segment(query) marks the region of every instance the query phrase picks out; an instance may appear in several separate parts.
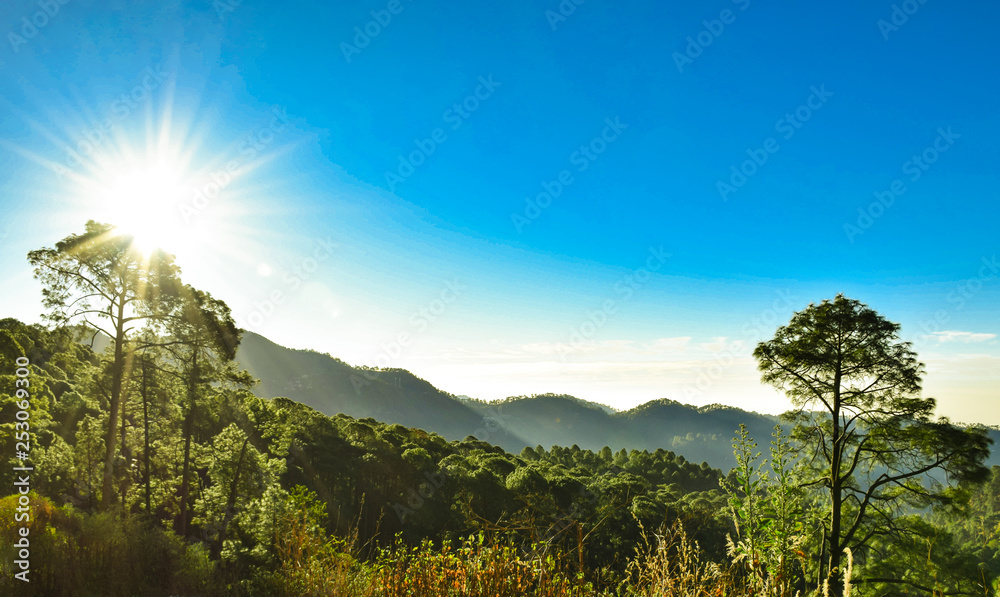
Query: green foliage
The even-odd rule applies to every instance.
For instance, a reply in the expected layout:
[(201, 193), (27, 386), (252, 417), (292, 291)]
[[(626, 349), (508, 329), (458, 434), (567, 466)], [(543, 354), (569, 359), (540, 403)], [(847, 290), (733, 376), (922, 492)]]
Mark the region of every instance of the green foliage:
[(47, 247), (29, 252), (28, 258), (43, 289), (43, 304), (47, 311), (44, 318), (60, 327), (75, 321), (96, 332), (103, 333), (112, 341), (113, 353), (108, 360), (109, 387), (106, 395), (109, 403), (108, 428), (104, 438), (105, 448), (101, 497), (103, 510), (111, 506), (115, 483), (119, 414), (123, 389), (131, 356), (132, 331), (143, 322), (156, 323), (179, 288), (179, 270), (173, 262), (173, 256), (159, 250), (147, 256), (132, 246), (132, 238), (119, 234), (111, 225), (88, 221), (84, 233), (70, 235), (51, 248)]
[(530, 496), (547, 493), (548, 489), (548, 482), (544, 476), (535, 468), (529, 466), (521, 467), (510, 475), (507, 480), (507, 488), (521, 495)]
[(70, 507), (59, 508), (46, 498), (32, 494), (30, 508), (34, 517), (30, 525), (30, 583), (13, 579), (11, 549), (18, 531), (12, 523), (18, 496), (13, 495), (0, 499), (0, 518), (5, 524), (0, 533), (4, 552), (0, 594), (57, 597), (106, 597), (161, 596), (210, 592), (217, 588), (213, 567), (203, 546), (186, 544), (173, 534), (138, 518), (121, 518), (110, 513), (85, 514)]
[(491, 402), (457, 399), (402, 369), (378, 370), (351, 366), (333, 357), (312, 351), (283, 348), (249, 331), (244, 334), (236, 360), (261, 382), (256, 391), (263, 396), (283, 396), (331, 416), (343, 413), (359, 419), (367, 417), (438, 433), (450, 440), (472, 435), (519, 456), (525, 447), (578, 444), (581, 448), (599, 452), (606, 444), (616, 451), (624, 446), (626, 459), (631, 448), (652, 453), (661, 448), (675, 451), (696, 464), (706, 461), (714, 468), (728, 467), (731, 454), (726, 440), (741, 421), (758, 437), (768, 433), (779, 418), (717, 405), (696, 407), (667, 400), (656, 400), (622, 413), (565, 395), (546, 394)]
[(983, 480), (988, 472), (982, 464), (989, 453), (990, 441), (982, 429), (955, 427), (947, 419), (932, 420), (935, 400), (920, 396), (923, 367), (908, 342), (899, 341), (899, 326), (861, 303), (840, 295), (795, 313), (788, 325), (778, 328), (773, 339), (759, 344), (754, 351), (764, 382), (781, 389), (800, 410), (789, 417), (795, 424), (792, 436), (803, 456), (795, 463), (800, 486), (810, 489), (813, 507), (820, 511), (822, 539), (815, 544), (819, 551), (810, 558), (815, 564), (817, 587), (827, 582), (836, 594), (844, 571), (842, 556), (849, 549), (863, 570), (875, 544), (906, 540), (912, 534), (900, 521), (908, 512), (949, 505), (954, 494), (935, 478), (942, 474), (954, 482)]
[[(154, 323), (140, 332), (119, 337), (100, 355), (78, 342), (71, 329), (53, 330), (0, 319), (0, 360), (31, 358), (33, 489), (32, 535), (38, 594), (166, 595), (171, 594), (287, 595), (617, 595), (794, 594), (821, 565), (840, 575), (830, 545), (859, 548), (857, 589), (895, 595), (920, 590), (986, 592), (1000, 574), (999, 468), (982, 487), (985, 433), (930, 420), (927, 401), (913, 396), (913, 371), (899, 375), (897, 389), (869, 392), (848, 374), (825, 386), (830, 333), (852, 341), (855, 323), (878, 339), (839, 355), (854, 368), (895, 366), (920, 369), (906, 347), (885, 347), (896, 328), (844, 298), (799, 315), (758, 351), (766, 381), (789, 386), (796, 400), (840, 405), (835, 418), (800, 412), (792, 442), (776, 426), (768, 457), (763, 460), (745, 425), (735, 440), (736, 469), (729, 475), (664, 448), (713, 442), (720, 434), (690, 425), (690, 435), (668, 434), (658, 450), (583, 449), (578, 445), (523, 448), (517, 456), (474, 435), (456, 442), (419, 429), (340, 414), (332, 418), (285, 397), (259, 398), (247, 390), (251, 379), (231, 364), (241, 337), (225, 304), (174, 279), (171, 293), (143, 296), (133, 309)], [(65, 319), (58, 303), (75, 289), (65, 267), (67, 246), (34, 255), (51, 292), (46, 295), (53, 313)], [(374, 399), (393, 384), (430, 393), (425, 383), (399, 370), (378, 370), (361, 389)], [(0, 371), (0, 439), (9, 444), (16, 391), (9, 370)], [(568, 397), (544, 396), (531, 407), (555, 417), (559, 405), (582, 406)], [(565, 422), (581, 426), (613, 416), (600, 407), (584, 406), (585, 414)], [(13, 496), (0, 501), (5, 545), (11, 545)], [(691, 408), (664, 401), (641, 412), (691, 416)], [(98, 261), (117, 253), (91, 236), (80, 240)], [(912, 470), (943, 470), (961, 483), (946, 486)], [(696, 409), (697, 416), (732, 417), (729, 409), (715, 406)], [(830, 519), (838, 490), (843, 524), (838, 536)], [(815, 387), (789, 375), (798, 366), (816, 379)], [(727, 533), (736, 567), (727, 570)], [(809, 532), (826, 528), (826, 543)], [(927, 505), (944, 507), (926, 517)], [(644, 529), (659, 529), (652, 542)]]
[(802, 508), (801, 492), (794, 482), (789, 462), (789, 446), (780, 426), (775, 426), (770, 449), (770, 459), (760, 459), (761, 453), (756, 451), (757, 445), (749, 436), (745, 426), (741, 425), (733, 444), (737, 465), (730, 478), (721, 480), (721, 485), (726, 491), (737, 535), (736, 541), (730, 543), (729, 554), (735, 563), (745, 569), (751, 588), (759, 594), (787, 597), (795, 593), (794, 588), (802, 573), (801, 563), (795, 558), (805, 538), (801, 522)]
[(557, 554), (552, 554), (542, 545), (533, 545), (526, 557), (516, 544), (487, 541), (484, 534), (465, 537), (455, 546), (449, 541), (444, 542), (438, 550), (427, 540), (414, 548), (398, 545), (394, 549), (384, 551), (377, 561), (370, 581), (372, 593), (389, 597), (448, 595), (475, 597), (583, 597), (597, 594), (592, 586), (571, 571)]
[(0, 328), (0, 367), (6, 372), (14, 370), (17, 359), (25, 356), (24, 350), (18, 342), (13, 333), (8, 329)]

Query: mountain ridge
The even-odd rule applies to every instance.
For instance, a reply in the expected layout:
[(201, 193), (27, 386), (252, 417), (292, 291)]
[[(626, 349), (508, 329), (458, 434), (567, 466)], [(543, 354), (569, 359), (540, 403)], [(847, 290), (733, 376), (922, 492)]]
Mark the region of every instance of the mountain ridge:
[(673, 450), (693, 462), (708, 462), (710, 466), (729, 469), (732, 457), (731, 440), (740, 422), (747, 424), (751, 434), (763, 444), (779, 418), (723, 405), (689, 406), (663, 397), (623, 411), (565, 394), (514, 396), (491, 403), (442, 391), (405, 369), (376, 369), (352, 366), (340, 359), (318, 351), (286, 348), (254, 332), (246, 331), (237, 354), (237, 362), (261, 382), (253, 391), (265, 399), (281, 396), (300, 402), (330, 416), (343, 413), (356, 418), (371, 418), (437, 433), (450, 440), (473, 436), (516, 453), (529, 446), (572, 446), (598, 451), (607, 446), (614, 450)]

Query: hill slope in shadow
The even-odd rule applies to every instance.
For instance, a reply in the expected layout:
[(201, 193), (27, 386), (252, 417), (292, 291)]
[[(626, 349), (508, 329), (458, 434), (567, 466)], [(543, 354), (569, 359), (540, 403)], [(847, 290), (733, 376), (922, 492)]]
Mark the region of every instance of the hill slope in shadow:
[(654, 450), (661, 448), (682, 454), (688, 461), (703, 462), (728, 470), (732, 462), (731, 438), (741, 421), (763, 446), (778, 418), (721, 406), (695, 407), (668, 400), (653, 401), (623, 413), (569, 396), (551, 394), (514, 398), (492, 403), (458, 398), (401, 369), (376, 370), (355, 367), (328, 355), (311, 351), (287, 349), (253, 332), (246, 332), (237, 355), (237, 362), (261, 382), (254, 390), (261, 397), (285, 396), (331, 416), (341, 412), (356, 418), (372, 417), (376, 420), (434, 431), (448, 439), (462, 439), (471, 435), (517, 454), (526, 446), (576, 446), (597, 451), (607, 445), (614, 450)]

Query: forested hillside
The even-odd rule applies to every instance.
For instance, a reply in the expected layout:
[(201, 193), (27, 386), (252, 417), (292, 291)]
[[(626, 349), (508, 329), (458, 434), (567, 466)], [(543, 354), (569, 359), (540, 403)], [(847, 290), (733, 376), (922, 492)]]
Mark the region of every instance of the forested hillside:
[[(769, 419), (722, 407), (696, 409), (663, 400), (620, 414), (561, 395), (519, 398), (496, 405), (456, 399), (401, 370), (359, 370), (312, 352), (257, 364), (256, 372), (270, 379), (263, 392), (237, 360), (243, 337), (225, 303), (184, 283), (169, 254), (143, 255), (107, 226), (90, 221), (86, 231), (28, 255), (43, 286), (47, 326), (0, 319), (0, 419), (4, 460), (0, 483), (14, 490), (0, 501), (4, 595), (480, 595), (485, 596), (840, 595), (994, 594), (1000, 580), (1000, 467), (983, 467), (991, 449), (987, 432), (932, 417), (935, 401), (918, 396), (922, 367), (892, 322), (842, 294), (803, 310), (754, 351), (765, 382), (782, 388), (799, 408), (772, 430), (758, 431)], [(327, 400), (367, 400), (371, 413), (389, 417), (449, 416), (454, 440), (411, 424), (323, 412), (281, 395), (277, 369), (298, 367), (307, 358), (296, 379), (305, 387), (331, 384)], [(680, 449), (587, 449), (606, 424), (605, 438), (628, 429), (630, 441), (679, 443)], [(687, 457), (684, 450), (708, 443), (729, 446), (733, 458), (723, 470)], [(565, 444), (505, 450), (499, 443), (522, 435), (553, 434)], [(109, 339), (98, 352), (83, 340), (85, 328)]]
[[(122, 410), (122, 448), (114, 483), (115, 497), (108, 515), (101, 509), (102, 430), (106, 428), (109, 354), (96, 354), (67, 332), (53, 332), (8, 319), (0, 321), (4, 370), (13, 371), (19, 355), (30, 359), (33, 433), (33, 577), (28, 590), (17, 584), (19, 594), (76, 595), (78, 586), (105, 595), (157, 594), (154, 586), (175, 593), (279, 594), (288, 581), (281, 569), (289, 554), (278, 538), (303, 507), (319, 533), (351, 539), (359, 558), (372, 557), (398, 540), (417, 546), (426, 540), (459, 542), (471, 533), (526, 545), (540, 541), (572, 563), (569, 569), (597, 571), (611, 584), (623, 576), (645, 530), (679, 520), (710, 561), (726, 560), (726, 535), (734, 533), (726, 494), (718, 484), (724, 473), (671, 451), (588, 450), (577, 447), (525, 448), (516, 455), (474, 438), (450, 442), (434, 432), (341, 415), (330, 417), (286, 398), (262, 399), (237, 386), (219, 387), (206, 393), (192, 428), (190, 509), (185, 534), (180, 534), (184, 423), (183, 388), (160, 362), (156, 368), (132, 370), (131, 393)], [(955, 531), (954, 539), (996, 571), (1000, 562), (992, 535), (1000, 521), (995, 489), (1000, 471), (995, 467), (991, 483), (968, 501), (974, 510), (959, 518), (937, 517), (937, 524)], [(3, 421), (13, 421), (13, 375), (3, 375)], [(5, 517), (12, 521), (16, 495), (0, 502)], [(3, 484), (13, 486), (14, 474), (10, 465), (3, 470)], [(13, 454), (13, 434), (5, 434), (4, 453)], [(976, 572), (963, 564), (949, 572)]]
[(474, 400), (460, 400), (402, 369), (381, 370), (353, 367), (336, 358), (312, 351), (287, 349), (251, 332), (246, 332), (236, 356), (237, 362), (261, 382), (253, 391), (260, 396), (285, 396), (330, 415), (342, 413), (361, 418), (368, 417), (434, 431), (451, 440), (473, 435), (516, 453), (526, 446), (576, 445), (595, 451), (607, 446), (617, 450), (673, 450), (693, 461), (723, 468), (732, 465), (731, 436), (740, 423), (746, 424), (754, 436), (767, 437), (778, 418), (717, 405), (699, 408), (664, 399), (648, 403), (625, 412), (616, 412), (569, 396), (539, 395), (488, 403)]
[[(179, 566), (208, 567), (216, 560), (224, 581), (267, 595), (282, 555), (273, 540), (283, 517), (309, 494), (320, 508), (325, 532), (352, 538), (366, 555), (393, 544), (395, 536), (411, 546), (426, 540), (456, 540), (478, 531), (526, 542), (541, 541), (565, 553), (577, 552), (585, 569), (605, 568), (622, 575), (644, 527), (651, 528), (679, 517), (712, 557), (723, 558), (728, 521), (719, 484), (722, 472), (668, 451), (589, 451), (577, 447), (525, 448), (518, 456), (473, 438), (449, 442), (436, 433), (342, 415), (330, 417), (288, 399), (261, 400), (245, 389), (226, 384), (199, 398), (199, 413), (188, 431), (183, 403), (184, 384), (173, 378), (165, 362), (130, 371), (129, 392), (122, 409), (121, 442), (111, 511), (128, 514), (204, 546), (204, 551), (176, 552), (184, 544), (158, 538)], [(103, 539), (128, 542), (125, 536), (90, 537), (91, 514), (101, 511), (102, 431), (106, 426), (107, 361), (66, 332), (51, 332), (8, 319), (0, 321), (4, 370), (13, 371), (20, 356), (30, 360), (34, 444), (33, 509), (46, 515), (33, 524), (39, 539), (33, 552), (36, 562), (67, 562), (73, 550)], [(120, 570), (114, 561), (84, 559), (64, 569), (39, 564), (30, 587), (39, 594), (65, 594), (76, 583), (87, 584), (91, 565), (109, 573)], [(191, 432), (189, 510), (182, 520), (185, 432)], [(192, 569), (169, 569), (168, 558), (158, 583), (209, 582), (207, 578), (179, 578)], [(13, 375), (4, 375), (4, 421), (13, 420)], [(119, 582), (123, 592), (144, 582), (127, 574)], [(4, 467), (3, 483), (10, 487), (14, 480), (13, 467)], [(9, 515), (17, 502), (13, 495), (2, 508)], [(13, 435), (8, 435), (3, 449), (13, 454)], [(577, 525), (586, 525), (586, 539), (577, 536)]]
[[(251, 390), (260, 397), (285, 396), (331, 416), (342, 413), (361, 418), (365, 417), (434, 431), (449, 439), (462, 439), (471, 435), (516, 453), (526, 446), (576, 445), (596, 452), (607, 445), (614, 450), (672, 450), (697, 463), (707, 462), (713, 467), (727, 469), (733, 466), (731, 440), (735, 429), (743, 423), (753, 437), (767, 437), (780, 418), (723, 405), (693, 406), (666, 399), (655, 400), (621, 412), (570, 396), (550, 394), (515, 397), (493, 402), (456, 398), (403, 369), (371, 369), (352, 366), (338, 359), (315, 351), (287, 349), (253, 332), (245, 332), (235, 360), (261, 382)], [(987, 463), (1000, 465), (1000, 454), (991, 453)], [(993, 441), (1000, 440), (1000, 430), (987, 430)]]

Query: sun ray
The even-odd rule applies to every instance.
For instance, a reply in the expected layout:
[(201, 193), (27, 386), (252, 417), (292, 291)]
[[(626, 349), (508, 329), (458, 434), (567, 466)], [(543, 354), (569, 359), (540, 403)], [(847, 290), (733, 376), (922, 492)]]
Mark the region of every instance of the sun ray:
[[(218, 126), (219, 110), (198, 110), (200, 98), (188, 95), (178, 100), (174, 97), (176, 90), (168, 81), (158, 96), (125, 116), (93, 109), (82, 99), (66, 100), (42, 122), (25, 114), (18, 115), (35, 136), (48, 141), (53, 147), (48, 153), (10, 139), (0, 139), (0, 145), (22, 156), (52, 174), (37, 181), (40, 192), (49, 196), (58, 213), (51, 225), (81, 227), (88, 219), (113, 225), (121, 233), (134, 237), (134, 246), (148, 258), (157, 247), (172, 255), (188, 276), (206, 285), (228, 279), (234, 269), (257, 268), (261, 257), (287, 238), (287, 232), (270, 228), (268, 214), (286, 209), (276, 198), (285, 196), (296, 186), (285, 180), (273, 180), (268, 169), (272, 162), (300, 146), (305, 140), (285, 137), (273, 144), (270, 137), (262, 142), (257, 135), (275, 115), (272, 110), (256, 116), (241, 132)], [(279, 121), (283, 128), (291, 123)]]

